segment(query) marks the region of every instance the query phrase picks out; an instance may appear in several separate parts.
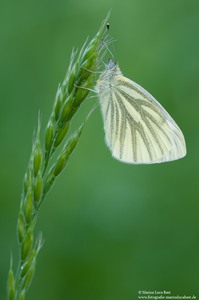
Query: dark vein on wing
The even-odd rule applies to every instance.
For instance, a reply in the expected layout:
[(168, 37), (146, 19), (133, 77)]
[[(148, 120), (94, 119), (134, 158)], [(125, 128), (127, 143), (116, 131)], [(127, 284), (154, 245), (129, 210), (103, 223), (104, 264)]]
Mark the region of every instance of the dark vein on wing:
[[(146, 90), (144, 94), (144, 91), (141, 90), (141, 86), (140, 85), (140, 90), (135, 84), (135, 82), (133, 86), (134, 89), (140, 96), (148, 101), (149, 100), (148, 98), (145, 94), (146, 92), (148, 93)], [(129, 81), (118, 80), (117, 85), (118, 89), (121, 85), (121, 87), (123, 86), (127, 87), (132, 90), (132, 83), (127, 82)]]
[[(148, 152), (149, 156), (151, 160), (153, 159), (152, 156), (151, 148), (150, 144), (151, 145), (144, 131), (144, 129), (141, 123), (142, 122), (136, 122), (132, 116), (128, 111), (125, 106), (121, 97), (118, 91), (115, 91), (115, 99), (116, 99), (119, 106), (124, 116), (124, 120), (125, 118), (129, 123), (130, 128), (131, 128), (131, 124), (133, 124), (135, 128), (139, 133), (142, 138)], [(136, 109), (135, 105), (134, 108)], [(121, 91), (120, 93), (122, 94)], [(132, 146), (134, 146), (133, 144)]]
[[(140, 104), (136, 103), (136, 101), (142, 102), (141, 101), (141, 99), (135, 99), (129, 95), (125, 92), (120, 89), (119, 90), (120, 92), (125, 98), (134, 108), (140, 115), (142, 119), (142, 120), (148, 127), (152, 135), (160, 150), (162, 154), (162, 156), (164, 152), (159, 140), (155, 131), (151, 125), (149, 121), (146, 117), (148, 117), (157, 127), (165, 136), (171, 144), (173, 144), (172, 143), (169, 137), (162, 127), (160, 125), (158, 121), (147, 111), (140, 107)], [(155, 110), (153, 105), (145, 105), (155, 111), (156, 111), (161, 118), (163, 123), (165, 122), (164, 118), (163, 118), (158, 109), (157, 110), (157, 111)], [(161, 141), (162, 141), (166, 148), (167, 149), (168, 149), (163, 140), (161, 136)]]
[(134, 145), (134, 147), (132, 147), (133, 154), (133, 158), (136, 163), (137, 161), (137, 139), (135, 127), (130, 126), (131, 134), (132, 145)]

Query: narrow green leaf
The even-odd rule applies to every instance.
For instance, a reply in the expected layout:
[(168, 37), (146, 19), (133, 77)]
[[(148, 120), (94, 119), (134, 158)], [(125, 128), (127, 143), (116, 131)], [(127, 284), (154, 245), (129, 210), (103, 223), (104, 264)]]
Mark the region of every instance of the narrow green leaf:
[(43, 180), (41, 172), (39, 172), (35, 180), (34, 187), (34, 203), (36, 208), (40, 200), (42, 195), (43, 185)]
[(24, 218), (23, 213), (21, 210), (19, 213), (17, 225), (17, 230), (19, 243), (22, 243), (23, 239), (25, 235), (25, 222)]
[(24, 239), (22, 243), (21, 254), (22, 262), (27, 257), (31, 249), (33, 241), (33, 229), (31, 225), (28, 230)]
[(66, 136), (68, 132), (70, 124), (69, 122), (66, 123), (62, 126), (64, 127), (59, 128), (54, 144), (54, 148), (57, 148), (61, 143)]
[(54, 126), (55, 124), (54, 117), (51, 116), (51, 117), (47, 125), (45, 135), (45, 150), (47, 154), (50, 150), (52, 146), (54, 133)]
[(25, 289), (21, 291), (19, 296), (17, 300), (24, 300), (25, 298)]
[(61, 112), (59, 123), (59, 126), (63, 126), (61, 125), (65, 123), (69, 120), (69, 116), (73, 107), (73, 103), (74, 93), (72, 93), (66, 100), (63, 105)]
[(22, 265), (21, 270), (21, 277), (23, 278), (28, 272), (31, 266), (36, 258), (36, 255), (37, 253), (35, 249), (32, 249), (24, 264)]
[(34, 155), (33, 163), (34, 177), (36, 177), (38, 173), (41, 168), (42, 158), (42, 153), (41, 148), (39, 143), (36, 147)]
[(29, 190), (25, 198), (24, 205), (23, 207), (25, 219), (27, 224), (31, 224), (30, 223), (32, 219), (33, 209), (33, 194), (32, 189), (29, 189)]
[(11, 264), (8, 276), (8, 294), (9, 300), (14, 300), (15, 294), (15, 283), (14, 274), (12, 268), (12, 262)]

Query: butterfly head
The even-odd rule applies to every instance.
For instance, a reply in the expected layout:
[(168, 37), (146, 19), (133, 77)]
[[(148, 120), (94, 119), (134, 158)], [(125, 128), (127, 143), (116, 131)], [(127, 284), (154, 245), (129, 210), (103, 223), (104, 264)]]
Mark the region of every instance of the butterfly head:
[(114, 69), (117, 65), (117, 63), (111, 59), (108, 59), (107, 63), (106, 64), (106, 69), (110, 70)]

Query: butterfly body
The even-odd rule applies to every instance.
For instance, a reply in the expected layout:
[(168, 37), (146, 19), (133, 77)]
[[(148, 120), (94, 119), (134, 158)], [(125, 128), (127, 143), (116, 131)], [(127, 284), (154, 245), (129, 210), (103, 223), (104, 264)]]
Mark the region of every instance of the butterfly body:
[(118, 65), (111, 60), (109, 60), (104, 71), (97, 82), (96, 86), (96, 90), (99, 96), (100, 103), (104, 124), (105, 136), (106, 142), (112, 153), (113, 157), (124, 162), (134, 164), (147, 164), (158, 163), (175, 160), (181, 158), (186, 155), (186, 147), (184, 138), (182, 132), (175, 122), (167, 112), (152, 95), (139, 85), (133, 81), (123, 76)]

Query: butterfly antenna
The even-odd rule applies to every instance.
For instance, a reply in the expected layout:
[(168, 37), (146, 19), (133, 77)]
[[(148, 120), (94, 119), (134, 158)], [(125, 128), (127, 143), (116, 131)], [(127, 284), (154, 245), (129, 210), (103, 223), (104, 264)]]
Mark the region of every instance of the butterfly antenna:
[[(107, 51), (110, 53), (112, 59), (114, 60), (114, 56), (110, 49), (109, 50), (109, 45), (113, 43), (115, 41), (114, 39), (110, 37), (109, 28), (110, 30), (110, 25), (108, 22), (106, 25), (108, 33), (109, 34), (105, 33), (104, 36), (103, 38), (102, 36), (101, 43), (101, 47), (99, 51), (99, 54), (100, 52), (101, 56), (99, 56), (99, 59), (102, 64), (106, 67), (106, 63), (103, 60), (105, 56)], [(105, 48), (105, 52), (104, 50)]]
[(114, 60), (114, 56), (112, 52), (111, 51), (108, 46), (114, 42), (113, 38), (111, 37), (110, 39), (110, 23), (109, 25), (108, 21), (106, 25), (108, 33), (106, 37), (105, 37), (103, 41), (103, 45), (110, 54), (112, 59)]

